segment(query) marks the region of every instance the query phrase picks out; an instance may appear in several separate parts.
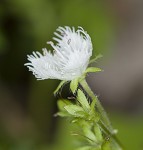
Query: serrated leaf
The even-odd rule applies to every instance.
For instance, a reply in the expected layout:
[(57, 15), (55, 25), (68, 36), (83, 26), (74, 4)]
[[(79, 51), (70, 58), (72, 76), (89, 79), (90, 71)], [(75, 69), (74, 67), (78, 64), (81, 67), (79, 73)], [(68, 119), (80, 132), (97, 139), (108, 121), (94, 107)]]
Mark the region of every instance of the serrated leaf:
[(60, 89), (60, 87), (61, 89), (63, 85), (67, 82), (69, 81), (61, 81), (58, 86), (54, 92), (54, 94), (55, 96)]
[(75, 105), (68, 105), (64, 107), (67, 112), (75, 117), (84, 117), (84, 113), (85, 115), (83, 108), (79, 106)]
[(88, 67), (85, 72), (85, 73), (94, 72), (98, 72), (102, 71), (102, 69), (95, 67)]
[(98, 55), (94, 58), (90, 60), (89, 64), (96, 62), (96, 60), (103, 57), (100, 53), (99, 55)]
[(79, 89), (78, 88), (77, 99), (80, 103), (82, 106), (84, 110), (89, 111), (90, 110), (90, 106), (86, 97), (83, 92)]
[(73, 79), (70, 84), (70, 88), (73, 94), (75, 93), (78, 87), (78, 85), (79, 79), (77, 78), (75, 79)]

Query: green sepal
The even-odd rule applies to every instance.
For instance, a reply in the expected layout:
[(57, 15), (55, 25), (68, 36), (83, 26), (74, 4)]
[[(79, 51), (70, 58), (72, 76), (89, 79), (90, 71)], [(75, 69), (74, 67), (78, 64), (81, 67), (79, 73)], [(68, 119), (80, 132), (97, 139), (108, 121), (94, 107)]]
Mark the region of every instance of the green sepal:
[(98, 55), (94, 58), (90, 60), (89, 64), (96, 62), (96, 60), (103, 57), (104, 56), (100, 54)]
[(85, 71), (85, 73), (94, 72), (98, 72), (102, 71), (102, 69), (95, 67), (88, 67)]
[(70, 88), (73, 94), (75, 93), (78, 87), (79, 82), (79, 78), (77, 78), (73, 79), (70, 83)]
[(79, 117), (83, 118), (85, 115), (85, 113), (82, 107), (75, 105), (67, 105), (64, 107), (66, 111), (74, 117)]
[(86, 97), (83, 92), (79, 89), (78, 90), (77, 95), (77, 99), (80, 103), (85, 111), (89, 111), (90, 110), (90, 106)]
[(58, 86), (54, 92), (54, 94), (55, 96), (60, 89), (60, 87), (61, 89), (63, 85), (67, 82), (69, 81), (61, 81)]

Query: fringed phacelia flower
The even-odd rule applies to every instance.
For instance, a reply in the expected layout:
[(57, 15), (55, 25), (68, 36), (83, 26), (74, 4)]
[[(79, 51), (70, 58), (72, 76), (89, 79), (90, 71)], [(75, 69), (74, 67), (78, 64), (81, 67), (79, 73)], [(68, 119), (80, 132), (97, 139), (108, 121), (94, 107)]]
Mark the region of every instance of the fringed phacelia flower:
[(37, 52), (33, 52), (33, 54), (32, 55), (28, 55), (28, 60), (30, 61), (24, 65), (30, 69), (28, 70), (32, 71), (36, 78), (40, 80), (49, 79), (57, 79), (61, 80), (70, 81), (81, 76), (85, 71), (89, 63), (89, 60), (92, 54), (92, 45), (90, 36), (87, 33), (84, 29), (80, 27), (76, 30), (76, 32), (74, 27), (71, 28), (67, 26), (63, 27), (58, 27), (56, 32), (53, 33), (57, 36), (52, 38), (56, 41), (56, 45), (52, 42), (46, 42), (51, 45), (53, 49), (52, 53), (45, 48), (43, 50), (43, 56), (41, 53)]

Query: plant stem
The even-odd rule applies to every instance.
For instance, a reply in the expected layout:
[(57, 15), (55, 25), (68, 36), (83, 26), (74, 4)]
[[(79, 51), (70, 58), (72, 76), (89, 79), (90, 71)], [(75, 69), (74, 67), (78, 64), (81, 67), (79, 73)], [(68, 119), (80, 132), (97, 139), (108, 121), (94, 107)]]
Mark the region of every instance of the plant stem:
[(112, 138), (118, 146), (120, 150), (122, 150), (122, 148), (120, 147), (122, 147), (120, 143), (115, 136), (114, 130), (108, 117), (107, 114), (101, 104), (97, 97), (92, 91), (88, 85), (85, 79), (83, 79), (80, 83), (83, 88), (85, 91), (89, 96), (92, 100), (91, 107), (91, 109), (95, 109), (95, 106), (100, 116), (100, 120), (99, 124), (103, 129), (104, 131), (105, 129), (105, 133), (106, 131), (108, 135), (112, 137)]
[(96, 103), (96, 105), (98, 110), (101, 115), (101, 116), (103, 123), (105, 123), (107, 127), (110, 131), (111, 133), (113, 130), (113, 129), (111, 125), (110, 120), (109, 120), (107, 115), (105, 111), (97, 97), (96, 95), (95, 97), (95, 95), (90, 88), (87, 83), (86, 80), (82, 80), (80, 83), (84, 89), (91, 98), (93, 102), (92, 108), (93, 107), (94, 107)]

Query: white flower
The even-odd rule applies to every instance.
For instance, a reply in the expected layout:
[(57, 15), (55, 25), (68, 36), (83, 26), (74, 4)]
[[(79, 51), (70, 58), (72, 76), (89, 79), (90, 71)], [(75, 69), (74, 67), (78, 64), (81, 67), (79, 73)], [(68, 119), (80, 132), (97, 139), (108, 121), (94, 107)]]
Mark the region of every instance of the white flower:
[(64, 27), (58, 27), (57, 31), (60, 33), (54, 32), (54, 33), (57, 37), (52, 38), (58, 43), (55, 46), (53, 42), (46, 42), (49, 44), (53, 47), (54, 51), (53, 53), (52, 53), (45, 48), (43, 50), (43, 56), (41, 53), (37, 52), (33, 52), (33, 54), (32, 55), (28, 55), (28, 60), (31, 62), (24, 64), (30, 69), (28, 70), (32, 71), (36, 78), (41, 80), (48, 79), (55, 79), (64, 80), (68, 81), (81, 76), (84, 72), (88, 66), (89, 60), (92, 54), (92, 46), (91, 39), (87, 32), (83, 30), (80, 26), (76, 32), (74, 27), (71, 28), (67, 26)]

